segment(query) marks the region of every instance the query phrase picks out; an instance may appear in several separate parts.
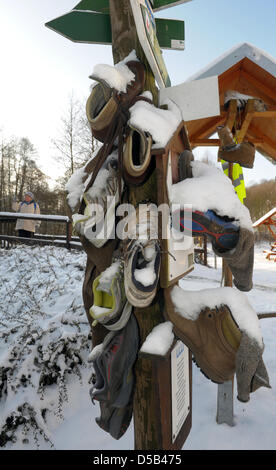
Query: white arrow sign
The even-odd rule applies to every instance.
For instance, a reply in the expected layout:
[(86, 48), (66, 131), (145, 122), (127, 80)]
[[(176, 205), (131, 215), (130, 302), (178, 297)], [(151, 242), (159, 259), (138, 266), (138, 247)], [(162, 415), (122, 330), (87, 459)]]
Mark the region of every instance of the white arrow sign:
[(179, 85), (167, 88), (160, 89), (159, 94), (159, 105), (162, 105), (167, 98), (170, 99), (181, 109), (183, 120), (188, 121), (220, 115), (219, 89), (218, 84), (218, 76), (214, 76), (203, 79), (183, 83)]
[(151, 69), (160, 88), (170, 86), (170, 79), (163, 59), (162, 54), (156, 35), (156, 27), (153, 12), (149, 0), (130, 0), (136, 27), (137, 33), (139, 40)]

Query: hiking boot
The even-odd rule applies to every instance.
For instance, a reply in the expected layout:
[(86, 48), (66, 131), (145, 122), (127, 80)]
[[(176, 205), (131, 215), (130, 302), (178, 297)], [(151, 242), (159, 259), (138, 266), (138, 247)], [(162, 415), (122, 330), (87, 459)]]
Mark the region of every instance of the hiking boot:
[(141, 184), (148, 176), (148, 170), (151, 160), (151, 153), (152, 139), (151, 135), (137, 128), (131, 127), (129, 133), (127, 137), (123, 154), (124, 176), (125, 181), (130, 184)]
[(190, 235), (194, 237), (205, 235), (211, 240), (215, 248), (219, 250), (225, 251), (233, 249), (237, 245), (239, 237), (239, 229), (234, 220), (227, 217), (221, 217), (217, 215), (211, 210), (205, 212), (197, 211), (193, 211), (186, 209), (174, 213), (172, 217), (172, 224), (175, 229), (182, 232), (185, 231), (185, 235)]
[(218, 157), (229, 162), (234, 163), (239, 163), (242, 167), (249, 168), (253, 168), (254, 164), (255, 154), (255, 146), (249, 142), (243, 142), (239, 144), (236, 143), (230, 130), (225, 126), (218, 126), (217, 130), (220, 140), (220, 147), (218, 153)]
[(122, 260), (117, 260), (108, 268), (99, 275), (93, 282), (93, 295), (94, 301), (92, 306), (89, 311), (90, 314), (94, 320), (91, 326), (95, 326), (99, 322), (108, 329), (113, 331), (122, 329), (126, 324), (130, 316), (132, 309), (132, 307), (127, 300), (124, 285), (124, 269)]
[(150, 205), (144, 204), (137, 208), (135, 212), (130, 215), (126, 222), (128, 226), (130, 238), (123, 241), (124, 257), (124, 269), (125, 289), (127, 298), (132, 305), (141, 308), (149, 306), (154, 298), (156, 294), (160, 271), (161, 257), (160, 248), (158, 238), (158, 213), (154, 211), (148, 211)]
[(208, 378), (217, 383), (222, 383), (232, 379), (235, 372), (235, 361), (236, 355), (241, 339), (241, 332), (233, 319), (230, 311), (227, 306), (220, 306), (219, 308), (211, 309), (207, 308), (200, 312), (196, 320), (187, 319), (178, 312), (171, 298), (172, 289), (181, 289), (175, 286), (164, 290), (165, 300), (165, 315), (166, 319), (172, 322), (175, 335), (192, 351), (195, 361), (201, 370)]
[(129, 402), (133, 390), (134, 382), (134, 377), (133, 368), (137, 357), (139, 345), (139, 336), (136, 318), (132, 315), (124, 328), (118, 331), (114, 332), (110, 340), (105, 342), (101, 352), (97, 357), (97, 365), (100, 373), (104, 380), (103, 388), (99, 389), (93, 388), (90, 393), (92, 400), (106, 401), (113, 407), (118, 408), (126, 406)]

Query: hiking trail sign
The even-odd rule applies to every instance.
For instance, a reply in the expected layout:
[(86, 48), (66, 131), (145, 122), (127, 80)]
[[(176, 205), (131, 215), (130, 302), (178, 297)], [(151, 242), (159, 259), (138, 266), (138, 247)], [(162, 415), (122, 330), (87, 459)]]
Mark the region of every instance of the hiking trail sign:
[[(50, 29), (51, 29), (74, 42), (112, 45), (110, 15), (98, 12), (78, 10), (75, 9), (45, 24)], [(185, 44), (185, 22), (180, 20), (155, 18), (156, 28), (156, 33), (160, 48), (165, 49), (180, 50), (184, 50)]]
[[(139, 40), (159, 87), (162, 88), (170, 86), (170, 80), (162, 55), (161, 48), (165, 49), (184, 50), (185, 46), (185, 22), (181, 20), (154, 18), (153, 11), (157, 11), (191, 1), (192, 0), (184, 0), (175, 2), (167, 0), (130, 0), (132, 10)], [(109, 0), (82, 0), (73, 10), (68, 13), (46, 23), (45, 26), (73, 41), (82, 43), (103, 44), (112, 45), (111, 24), (109, 9)]]

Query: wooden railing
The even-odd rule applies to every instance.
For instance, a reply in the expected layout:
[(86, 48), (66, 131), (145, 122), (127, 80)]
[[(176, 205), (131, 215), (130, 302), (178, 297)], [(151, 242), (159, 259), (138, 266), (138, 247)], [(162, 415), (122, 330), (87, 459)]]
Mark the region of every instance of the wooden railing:
[(14, 235), (0, 234), (1, 247), (8, 248), (18, 243), (22, 243), (32, 245), (38, 244), (39, 245), (50, 245), (64, 247), (68, 249), (74, 248), (77, 249), (83, 249), (78, 237), (72, 237), (72, 222), (68, 216), (54, 215), (31, 214), (27, 214), (8, 212), (0, 212), (0, 224), (5, 223), (14, 222), (18, 219), (24, 219), (42, 221), (50, 221), (54, 223), (61, 223), (66, 224), (66, 236), (58, 235), (50, 235), (34, 234), (34, 237), (28, 238), (19, 237)]

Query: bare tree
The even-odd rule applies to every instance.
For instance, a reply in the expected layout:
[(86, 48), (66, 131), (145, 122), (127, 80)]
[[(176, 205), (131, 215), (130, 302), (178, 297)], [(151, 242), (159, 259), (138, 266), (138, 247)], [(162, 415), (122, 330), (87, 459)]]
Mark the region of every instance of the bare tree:
[(61, 128), (59, 137), (52, 140), (55, 148), (58, 152), (55, 158), (64, 165), (64, 172), (67, 179), (73, 174), (75, 170), (81, 166), (90, 158), (97, 147), (98, 143), (93, 137), (85, 113), (85, 104), (76, 98), (73, 91), (68, 100), (68, 106), (64, 115), (61, 119)]

